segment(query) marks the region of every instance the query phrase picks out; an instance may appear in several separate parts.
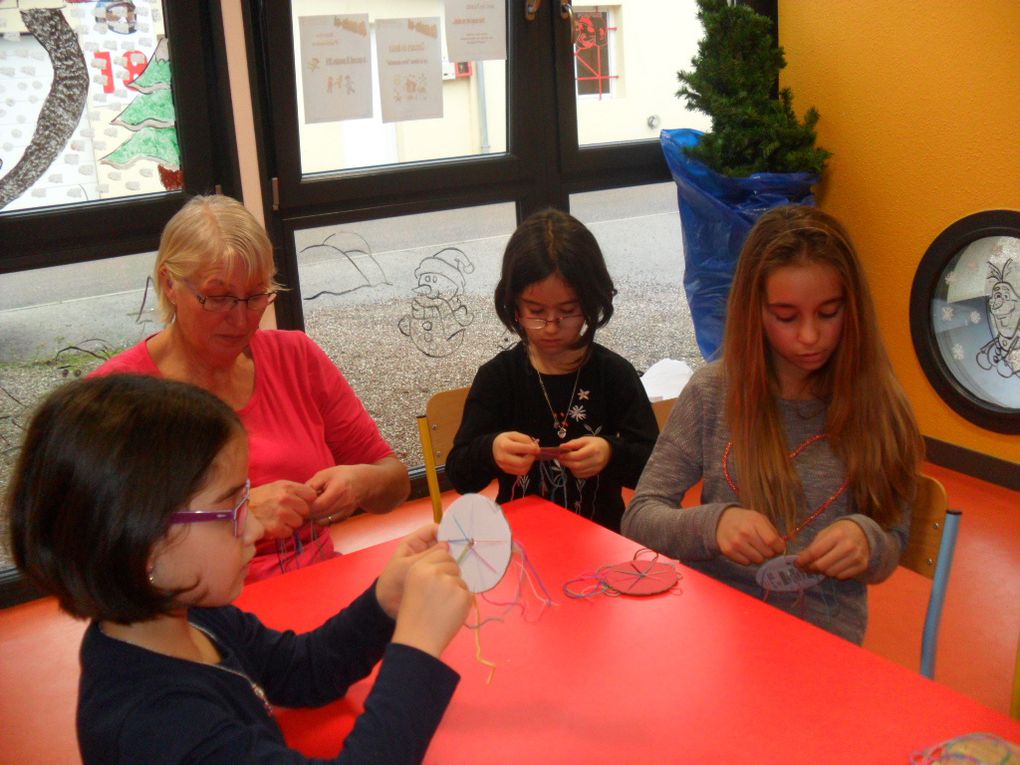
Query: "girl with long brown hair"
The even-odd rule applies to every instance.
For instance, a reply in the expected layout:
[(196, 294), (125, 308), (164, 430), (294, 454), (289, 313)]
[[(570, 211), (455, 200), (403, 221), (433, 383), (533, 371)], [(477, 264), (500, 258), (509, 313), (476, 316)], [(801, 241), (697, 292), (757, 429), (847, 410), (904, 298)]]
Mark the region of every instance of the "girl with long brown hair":
[[(790, 206), (770, 210), (755, 224), (743, 248), (729, 298), (722, 360), (698, 370), (682, 393), (658, 441), (623, 520), (625, 535), (855, 642), (862, 642), (867, 624), (866, 584), (885, 580), (896, 567), (905, 544), (923, 446), (911, 408), (894, 374), (880, 337), (873, 303), (861, 265), (845, 228), (829, 214), (812, 207)], [(701, 505), (680, 510), (684, 493), (702, 479)]]

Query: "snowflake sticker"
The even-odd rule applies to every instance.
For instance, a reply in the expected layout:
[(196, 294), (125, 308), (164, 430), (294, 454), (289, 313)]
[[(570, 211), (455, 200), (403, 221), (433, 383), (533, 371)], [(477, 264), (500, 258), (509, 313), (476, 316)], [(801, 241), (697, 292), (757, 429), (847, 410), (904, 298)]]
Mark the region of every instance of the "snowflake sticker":
[(976, 311), (972, 311), (969, 316), (969, 319), (972, 324), (979, 324), (981, 321), (981, 315)]
[(954, 358), (958, 361), (962, 361), (965, 356), (965, 352), (961, 344), (958, 343), (953, 345), (952, 350), (952, 354)]
[(953, 306), (949, 305), (942, 308), (942, 319), (945, 323), (953, 320), (955, 315), (955, 311)]
[(944, 279), (947, 285), (953, 285), (957, 281), (957, 277), (955, 271), (950, 271), (945, 275)]
[(573, 406), (572, 406), (568, 412), (568, 416), (572, 418), (575, 421), (579, 422), (584, 420), (588, 416), (585, 409), (582, 405), (578, 404)]

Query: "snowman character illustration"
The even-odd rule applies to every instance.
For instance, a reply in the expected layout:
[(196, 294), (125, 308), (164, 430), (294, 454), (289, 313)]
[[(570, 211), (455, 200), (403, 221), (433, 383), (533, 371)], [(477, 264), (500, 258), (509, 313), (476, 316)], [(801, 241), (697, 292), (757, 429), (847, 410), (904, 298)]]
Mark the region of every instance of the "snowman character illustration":
[(978, 350), (975, 362), (984, 370), (994, 370), (1002, 377), (1020, 376), (1020, 264), (1010, 257), (1000, 266), (989, 260), (989, 269), (987, 299), (989, 323), (993, 338)]
[(473, 321), (473, 315), (461, 299), (465, 285), (464, 275), (474, 272), (474, 265), (465, 253), (457, 248), (445, 248), (420, 262), (414, 273), (417, 280), (410, 313), (403, 316), (398, 323), (398, 328), (424, 355), (437, 358), (450, 355), (462, 345), (465, 330)]

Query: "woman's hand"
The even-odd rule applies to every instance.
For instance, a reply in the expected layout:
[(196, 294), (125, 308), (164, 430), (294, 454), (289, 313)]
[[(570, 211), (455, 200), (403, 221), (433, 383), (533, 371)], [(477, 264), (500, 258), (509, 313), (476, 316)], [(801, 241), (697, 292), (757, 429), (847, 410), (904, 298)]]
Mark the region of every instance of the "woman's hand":
[(306, 483), (317, 495), (310, 507), (310, 518), (323, 525), (346, 519), (358, 509), (358, 501), (354, 486), (354, 475), (356, 468), (352, 466), (340, 465), (320, 470)]
[(311, 504), (316, 498), (316, 491), (307, 485), (291, 481), (281, 480), (250, 488), (249, 509), (265, 528), (265, 538), (287, 538), (304, 523), (310, 512)]
[(523, 433), (515, 432), (502, 432), (495, 438), (492, 448), (493, 458), (500, 470), (507, 474), (518, 476), (528, 474), (539, 452), (539, 446), (535, 442), (533, 438)]
[(559, 463), (564, 467), (569, 469), (574, 476), (581, 479), (586, 479), (599, 473), (605, 468), (611, 458), (612, 448), (606, 439), (596, 436), (587, 436), (571, 440), (562, 444), (563, 451), (558, 458)]
[(450, 555), (446, 543), (439, 543), (423, 553), (411, 566), (407, 573), (404, 593), (397, 617), (393, 642), (411, 646), (438, 658), (464, 622), (473, 600), (472, 594), (461, 577), (458, 565)]
[(717, 542), (723, 555), (741, 565), (759, 564), (785, 551), (785, 543), (769, 519), (761, 513), (738, 506), (732, 506), (722, 511), (716, 531)]
[(870, 557), (870, 547), (866, 536), (862, 528), (852, 520), (842, 518), (819, 532), (807, 548), (798, 555), (796, 563), (802, 570), (817, 572), (836, 579), (850, 579), (866, 571)]
[(437, 543), (438, 524), (432, 523), (418, 529), (402, 539), (377, 581), (375, 593), (379, 604), (388, 615), (395, 619), (402, 599), (407, 573), (412, 564)]

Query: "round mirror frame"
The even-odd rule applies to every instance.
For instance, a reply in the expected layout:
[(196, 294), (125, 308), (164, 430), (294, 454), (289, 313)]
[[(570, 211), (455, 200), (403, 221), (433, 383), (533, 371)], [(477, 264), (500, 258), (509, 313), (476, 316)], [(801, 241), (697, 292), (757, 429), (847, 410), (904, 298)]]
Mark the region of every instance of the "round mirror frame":
[(1008, 434), (1020, 434), (1020, 410), (1003, 407), (979, 398), (962, 384), (946, 363), (939, 348), (932, 321), (932, 305), (937, 287), (949, 263), (965, 248), (977, 240), (988, 237), (1010, 236), (1020, 239), (1020, 211), (1006, 210), (989, 210), (967, 216), (950, 225), (932, 242), (919, 264), (913, 282), (910, 298), (910, 327), (915, 352), (928, 380), (942, 399), (956, 412), (971, 422), (990, 431)]

